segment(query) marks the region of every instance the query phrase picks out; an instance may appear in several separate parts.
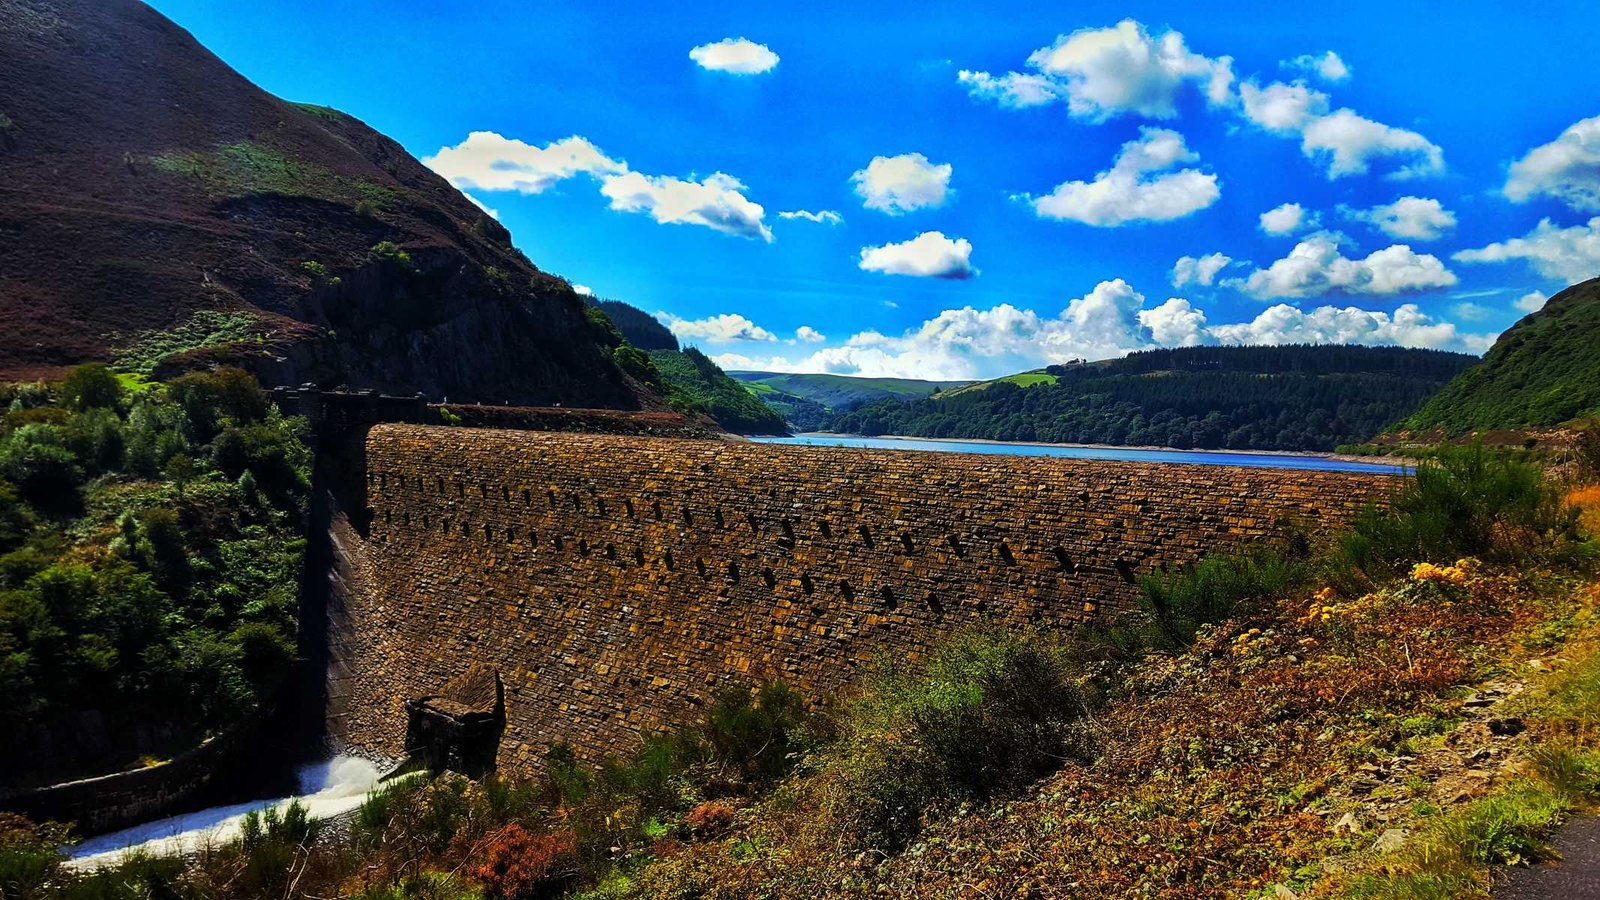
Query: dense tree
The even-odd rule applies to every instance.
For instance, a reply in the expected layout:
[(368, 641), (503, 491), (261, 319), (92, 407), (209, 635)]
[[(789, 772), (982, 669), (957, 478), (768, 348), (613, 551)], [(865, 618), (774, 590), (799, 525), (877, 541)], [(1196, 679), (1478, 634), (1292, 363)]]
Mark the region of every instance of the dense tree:
[(1003, 381), (912, 402), (883, 401), (834, 417), (828, 427), (841, 432), (1026, 441), (1169, 446), (1188, 449), (1330, 450), (1339, 444), (1364, 440), (1412, 411), (1442, 384), (1474, 362), (1474, 357), (1436, 351), (1346, 346), (1287, 346), (1279, 347), (1205, 347), (1150, 351), (1103, 363), (1051, 366), (1047, 371), (1056, 381), (1024, 387)]
[(732, 379), (698, 349), (690, 347), (680, 351), (659, 350), (650, 352), (651, 361), (668, 384), (668, 400), (680, 409), (707, 413), (728, 431), (744, 434), (784, 434), (786, 430), (782, 417), (764, 404), (741, 383)]
[[(187, 375), (168, 385), (145, 385), (134, 393), (109, 390), (103, 366), (76, 369), (56, 385), (0, 386), (0, 510), (0, 759), (17, 760), (6, 774), (22, 775), (33, 767), (88, 767), (179, 747), (259, 706), (289, 670), (296, 622), (295, 599), (309, 461), (299, 422), (278, 415), (251, 376), (237, 369)], [(83, 716), (95, 716), (98, 739), (84, 739)], [(54, 747), (48, 759), (32, 756), (40, 747)]]
[(595, 306), (602, 310), (625, 339), (634, 346), (647, 351), (680, 349), (677, 339), (670, 330), (654, 317), (640, 309), (620, 301), (602, 299), (591, 301)]

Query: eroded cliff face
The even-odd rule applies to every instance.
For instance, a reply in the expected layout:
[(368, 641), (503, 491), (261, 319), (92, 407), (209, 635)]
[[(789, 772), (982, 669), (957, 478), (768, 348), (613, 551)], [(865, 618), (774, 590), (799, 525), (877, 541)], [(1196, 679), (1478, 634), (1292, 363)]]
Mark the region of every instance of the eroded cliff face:
[(1316, 531), (1334, 527), (1391, 489), (1391, 478), (1357, 474), (763, 445), (704, 441), (382, 425), (369, 432), (359, 478), (365, 515), (336, 529), (341, 557), (330, 682), (331, 736), (344, 745), (395, 756), (404, 750), (405, 700), (434, 693), (475, 664), (493, 666), (505, 683), (506, 728), (497, 755), (501, 769), (529, 775), (553, 742), (569, 742), (586, 756), (607, 752), (691, 715), (721, 684), (783, 678), (813, 696), (846, 688), (878, 652), (918, 655), (950, 631), (970, 626), (1065, 628), (1115, 615), (1131, 606), (1139, 574), (1191, 561), (1202, 553), (1275, 533), (1285, 518)]
[(199, 45), (189, 34), (137, 0), (0, 0), (0, 261), (0, 318), (15, 330), (0, 346), (0, 378), (51, 376), (76, 363), (159, 351), (168, 369), (224, 362), (242, 363), (275, 384), (308, 381), (489, 402), (640, 407), (656, 399), (613, 364), (605, 330), (593, 326), (567, 282), (540, 271), (513, 247), (505, 229), (393, 141), (342, 112), (280, 100), (259, 89)]

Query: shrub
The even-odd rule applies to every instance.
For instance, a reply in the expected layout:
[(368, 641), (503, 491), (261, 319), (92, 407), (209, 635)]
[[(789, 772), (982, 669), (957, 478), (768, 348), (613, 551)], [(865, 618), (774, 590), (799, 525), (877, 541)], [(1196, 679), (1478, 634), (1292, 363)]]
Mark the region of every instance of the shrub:
[(809, 718), (800, 694), (780, 680), (762, 685), (753, 693), (745, 687), (728, 687), (718, 692), (696, 736), (724, 777), (734, 776), (744, 785), (764, 788), (791, 771), (795, 755), (808, 743)]
[(656, 369), (649, 354), (623, 342), (612, 351), (613, 359), (622, 370), (642, 383), (659, 388), (662, 384), (660, 374)]
[(487, 896), (504, 900), (524, 900), (557, 895), (576, 874), (576, 847), (574, 833), (564, 830), (541, 834), (531, 834), (518, 824), (512, 823), (492, 834), (484, 855), (485, 860), (475, 873), (476, 878), (483, 886)]
[(168, 395), (184, 412), (190, 436), (198, 443), (209, 443), (227, 424), (244, 425), (266, 421), (269, 409), (269, 398), (250, 373), (236, 367), (221, 367), (212, 372), (192, 373), (176, 378), (168, 384)]
[(37, 517), (24, 501), (14, 485), (4, 480), (0, 480), (0, 553), (7, 552), (22, 544), (33, 528)]
[(177, 889), (185, 874), (185, 860), (180, 856), (162, 856), (143, 851), (137, 851), (122, 858), (114, 865), (93, 871), (71, 885), (65, 896), (66, 900), (141, 900), (182, 896)]
[(306, 487), (306, 479), (297, 466), (294, 438), (277, 428), (265, 424), (225, 427), (211, 444), (212, 464), (230, 479), (237, 479), (249, 471), (260, 488), (275, 496), (291, 496)]
[(956, 801), (981, 801), (1021, 787), (1058, 768), (1069, 756), (1068, 729), (1088, 711), (1088, 698), (1074, 680), (1061, 652), (1037, 637), (973, 631), (955, 636), (920, 664), (909, 667), (896, 660), (884, 660), (845, 719), (843, 739), (828, 764), (841, 783), (844, 824), (864, 843), (890, 853), (901, 848), (919, 830), (924, 813)]
[(234, 629), (232, 640), (240, 649), (239, 667), (243, 675), (259, 693), (278, 684), (293, 664), (295, 657), (294, 645), (277, 626), (263, 622), (247, 622)]
[(1140, 607), (1154, 626), (1149, 632), (1153, 644), (1168, 649), (1177, 649), (1188, 645), (1201, 625), (1220, 622), (1255, 604), (1261, 604), (1282, 596), (1304, 578), (1302, 567), (1281, 552), (1266, 548), (1257, 548), (1238, 553), (1208, 556), (1192, 566), (1168, 575), (1149, 575), (1141, 580)]
[(724, 804), (709, 800), (696, 806), (684, 816), (684, 826), (693, 834), (700, 837), (714, 837), (724, 832), (732, 825), (734, 818), (734, 811)]
[(73, 368), (62, 382), (59, 388), (63, 404), (69, 408), (81, 411), (93, 408), (115, 408), (122, 398), (122, 386), (108, 366), (102, 363), (89, 363)]
[(32, 898), (45, 896), (49, 885), (54, 884), (61, 875), (64, 856), (61, 849), (67, 837), (66, 827), (50, 824), (37, 826), (21, 816), (0, 811), (0, 897)]
[(478, 889), (463, 879), (447, 872), (424, 872), (420, 874), (403, 878), (399, 882), (371, 888), (353, 895), (353, 900), (478, 900), (482, 895)]
[(0, 445), (0, 476), (14, 484), (29, 501), (41, 508), (58, 510), (76, 504), (78, 487), (85, 475), (74, 454), (65, 447), (32, 439), (28, 432), (43, 426), (29, 426), (12, 433), (11, 439)]
[(375, 260), (386, 263), (392, 263), (407, 268), (411, 268), (412, 258), (407, 251), (395, 243), (387, 240), (373, 245), (369, 252)]
[(1518, 562), (1574, 538), (1577, 512), (1566, 507), (1557, 489), (1547, 481), (1539, 464), (1502, 452), (1491, 452), (1477, 442), (1463, 448), (1446, 448), (1419, 463), (1415, 474), (1396, 492), (1388, 506), (1370, 508), (1359, 515), (1334, 556), (1333, 579), (1360, 582), (1394, 577), (1415, 562), (1473, 557)]

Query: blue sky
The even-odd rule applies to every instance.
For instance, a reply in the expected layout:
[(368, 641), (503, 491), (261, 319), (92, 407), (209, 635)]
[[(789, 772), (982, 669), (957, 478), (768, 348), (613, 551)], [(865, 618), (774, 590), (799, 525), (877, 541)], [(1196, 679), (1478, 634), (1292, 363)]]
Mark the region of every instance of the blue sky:
[(1510, 3), (1228, 3), (1226, 15), (1176, 3), (946, 3), (672, 4), (480, 2), (422, 3), (159, 0), (153, 4), (259, 85), (290, 99), (335, 105), (393, 137), (500, 217), (535, 264), (596, 292), (663, 315), (680, 335), (729, 366), (937, 378), (989, 377), (1077, 357), (1100, 358), (1160, 344), (1355, 341), (1482, 351), (1495, 335), (1569, 282), (1600, 274), (1600, 68), (1591, 64), (1592, 9), (1580, 3), (1542, 4), (1537, 17)]

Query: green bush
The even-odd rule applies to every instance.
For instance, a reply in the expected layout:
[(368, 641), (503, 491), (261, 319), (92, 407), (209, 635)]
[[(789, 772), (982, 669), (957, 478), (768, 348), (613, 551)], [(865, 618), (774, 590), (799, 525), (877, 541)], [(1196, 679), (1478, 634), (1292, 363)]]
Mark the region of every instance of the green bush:
[(122, 386), (108, 366), (102, 363), (90, 363), (73, 368), (61, 383), (60, 390), (63, 405), (78, 411), (94, 408), (115, 408), (121, 400)]
[(1511, 563), (1574, 544), (1578, 512), (1565, 507), (1560, 491), (1546, 480), (1540, 465), (1506, 452), (1493, 452), (1476, 443), (1466, 447), (1446, 448), (1419, 462), (1414, 477), (1406, 480), (1387, 505), (1370, 508), (1358, 516), (1333, 557), (1334, 579), (1360, 583), (1395, 576), (1417, 561), (1451, 561), (1469, 555)]
[(758, 788), (768, 786), (789, 772), (801, 750), (809, 746), (814, 718), (807, 713), (801, 695), (780, 680), (762, 685), (753, 696), (745, 687), (729, 687), (718, 692), (695, 737), (722, 778), (733, 778), (737, 783)]
[(1284, 553), (1270, 548), (1253, 548), (1238, 553), (1207, 556), (1192, 566), (1170, 574), (1152, 574), (1141, 579), (1140, 607), (1154, 627), (1151, 633), (1155, 646), (1165, 649), (1177, 649), (1189, 645), (1200, 626), (1223, 621), (1252, 606), (1279, 598), (1305, 579), (1304, 567)]
[(1082, 749), (1070, 746), (1071, 728), (1091, 706), (1058, 647), (1037, 637), (971, 631), (957, 635), (918, 665), (885, 659), (845, 718), (843, 738), (831, 753), (828, 767), (840, 781), (845, 823), (864, 844), (886, 852), (898, 852), (918, 831), (927, 813), (958, 802), (981, 801), (1018, 789), (1051, 772)]
[(403, 248), (391, 241), (382, 241), (372, 246), (370, 250), (371, 256), (377, 261), (395, 264), (405, 268), (410, 268), (412, 264), (412, 259), (409, 253)]
[[(107, 379), (81, 368), (52, 389), (12, 386), (2, 389), (14, 407), (0, 420), (0, 757), (30, 751), (18, 741), (23, 734), (61, 734), (63, 746), (72, 747), (76, 715), (98, 712), (118, 757), (140, 752), (172, 754), (260, 705), (292, 665), (296, 589), (304, 543), (298, 535), (305, 509), (310, 456), (299, 435), (304, 423), (278, 415), (252, 377), (237, 368), (194, 374), (113, 397)], [(93, 767), (85, 746), (62, 755), (62, 766)], [(172, 736), (159, 746), (149, 743), (163, 731)], [(52, 765), (50, 760), (30, 760), (25, 766)]]
[(36, 826), (22, 817), (6, 812), (0, 812), (0, 897), (26, 899), (46, 897), (60, 877), (65, 856), (62, 849), (68, 835), (64, 827), (51, 825)]

